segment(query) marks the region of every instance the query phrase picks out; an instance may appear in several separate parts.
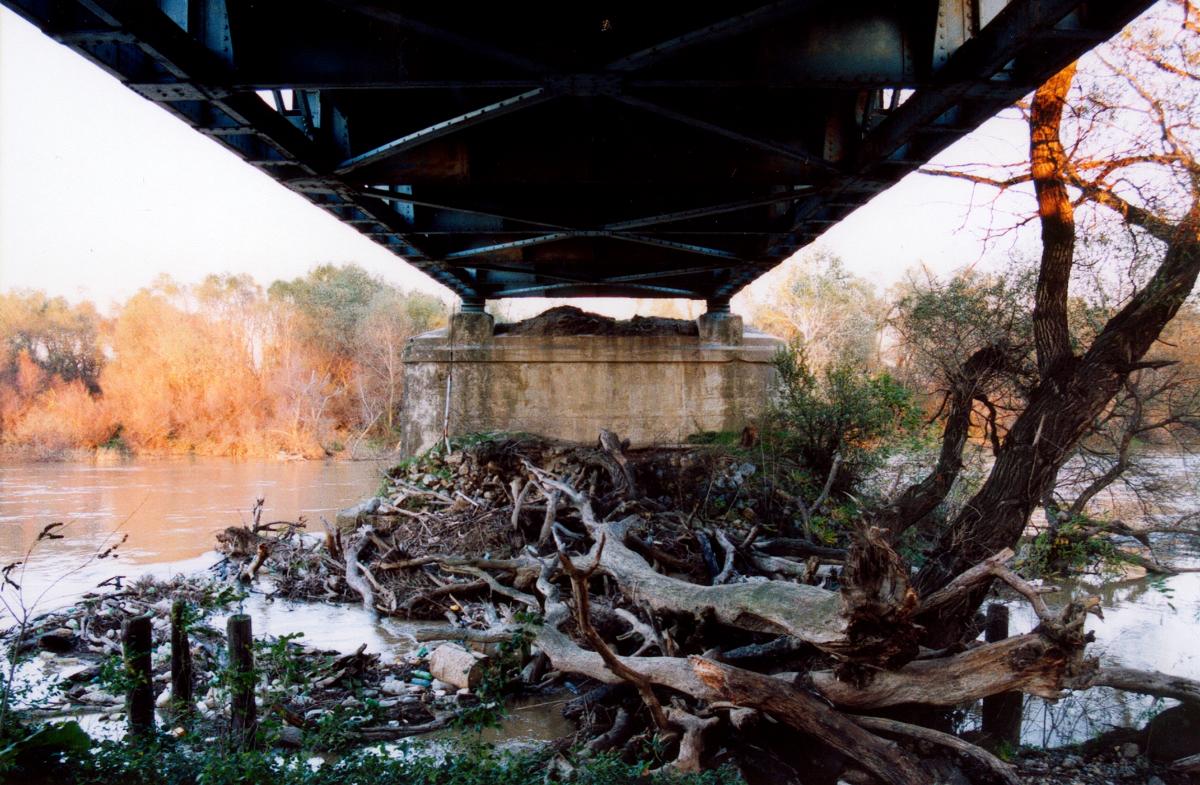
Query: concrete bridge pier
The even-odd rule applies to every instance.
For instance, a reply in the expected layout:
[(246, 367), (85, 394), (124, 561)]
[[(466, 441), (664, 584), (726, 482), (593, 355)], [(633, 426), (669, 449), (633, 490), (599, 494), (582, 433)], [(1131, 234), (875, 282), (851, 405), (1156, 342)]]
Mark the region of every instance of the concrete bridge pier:
[(448, 337), (451, 343), (475, 346), (484, 344), (492, 339), (494, 332), (494, 316), (485, 312), (483, 300), (462, 300), (460, 310), (451, 316)]
[(593, 442), (600, 428), (613, 430), (637, 446), (683, 442), (690, 434), (706, 431), (738, 431), (764, 414), (775, 379), (773, 360), (782, 343), (779, 339), (745, 328), (741, 317), (730, 313), (727, 300), (710, 302), (708, 311), (694, 322), (644, 318), (621, 323), (564, 306), (515, 325), (497, 325), (480, 303), (466, 302), (447, 327), (412, 338), (405, 349), (402, 451), (410, 454), (430, 448), (444, 437), (479, 432), (528, 432), (578, 442)]
[(741, 345), (744, 338), (744, 325), (742, 317), (731, 313), (729, 298), (707, 300), (707, 311), (696, 319), (700, 343), (733, 346)]

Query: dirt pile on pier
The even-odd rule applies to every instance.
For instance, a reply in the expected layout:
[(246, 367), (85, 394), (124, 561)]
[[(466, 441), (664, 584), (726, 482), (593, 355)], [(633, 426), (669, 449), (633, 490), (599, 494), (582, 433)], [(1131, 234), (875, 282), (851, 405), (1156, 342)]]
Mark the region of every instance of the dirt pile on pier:
[(513, 323), (496, 325), (495, 334), (542, 336), (660, 336), (669, 335), (698, 336), (698, 328), (695, 321), (660, 317), (635, 316), (628, 320), (619, 320), (585, 311), (573, 306), (558, 306), (528, 319)]

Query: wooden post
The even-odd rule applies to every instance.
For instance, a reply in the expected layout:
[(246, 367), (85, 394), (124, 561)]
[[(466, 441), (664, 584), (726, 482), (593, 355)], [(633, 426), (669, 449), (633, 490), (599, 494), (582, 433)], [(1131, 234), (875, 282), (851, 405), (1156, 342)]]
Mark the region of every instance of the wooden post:
[(229, 655), (229, 672), (231, 687), (231, 734), (233, 743), (238, 747), (251, 746), (256, 728), (256, 709), (254, 699), (255, 675), (251, 618), (245, 614), (234, 614), (227, 620), (227, 635)]
[(152, 627), (150, 616), (137, 616), (125, 621), (123, 627), (123, 649), (125, 670), (131, 682), (126, 698), (127, 718), (130, 734), (147, 735), (153, 732), (155, 725), (155, 700), (151, 659), (152, 647)]
[[(1019, 745), (1021, 725), (1023, 717), (1023, 696), (1017, 692), (1010, 692), (988, 697), (983, 700), (982, 717), (982, 730), (993, 744), (1005, 742), (1013, 746)], [(997, 602), (988, 606), (986, 614), (985, 640), (990, 643), (1007, 639), (1009, 632), (1009, 612), (1008, 607)]]
[(172, 687), (171, 703), (174, 717), (181, 720), (189, 716), (194, 709), (193, 694), (194, 678), (191, 652), (185, 616), (187, 604), (183, 599), (176, 599), (173, 603), (171, 611), (171, 665)]

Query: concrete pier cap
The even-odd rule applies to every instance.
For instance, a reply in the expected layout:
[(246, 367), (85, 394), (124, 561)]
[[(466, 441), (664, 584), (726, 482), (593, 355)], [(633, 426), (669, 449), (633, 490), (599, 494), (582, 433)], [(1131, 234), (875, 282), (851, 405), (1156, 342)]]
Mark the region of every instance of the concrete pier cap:
[(494, 334), (494, 318), (491, 314), (481, 311), (460, 311), (451, 316), (449, 327), (449, 340), (455, 344), (477, 345), (489, 342)]
[(527, 432), (574, 442), (593, 443), (601, 427), (614, 431), (636, 446), (684, 442), (689, 435), (706, 431), (737, 431), (761, 417), (768, 405), (777, 378), (773, 362), (783, 341), (744, 326), (742, 318), (731, 313), (727, 302), (713, 302), (697, 321), (643, 317), (620, 321), (586, 312), (572, 306), (560, 306), (514, 324), (496, 324), (480, 303), (465, 303), (446, 328), (411, 338), (404, 351), (404, 395), (401, 448), (407, 455), (420, 452), (451, 436), (483, 432)]
[(721, 300), (708, 300), (706, 312), (696, 319), (699, 336), (701, 343), (733, 346), (741, 345), (745, 334), (744, 325), (742, 317), (731, 313), (729, 299)]

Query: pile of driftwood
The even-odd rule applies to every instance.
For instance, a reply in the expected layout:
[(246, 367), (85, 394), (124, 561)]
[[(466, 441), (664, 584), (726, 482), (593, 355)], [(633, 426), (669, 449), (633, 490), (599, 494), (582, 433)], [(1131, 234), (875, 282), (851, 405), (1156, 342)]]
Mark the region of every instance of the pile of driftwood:
[(735, 551), (753, 559), (748, 574), (781, 575), (812, 583), (835, 580), (846, 550), (793, 537), (765, 537), (771, 519), (800, 519), (818, 505), (806, 505), (756, 476), (758, 467), (703, 448), (655, 448), (625, 453), (615, 436), (606, 432), (599, 447), (587, 448), (530, 436), (481, 440), (450, 452), (436, 450), (390, 470), (380, 494), (339, 515), (336, 524), (323, 519), (323, 537), (305, 537), (306, 522), (262, 521), (262, 499), (254, 507), (251, 524), (228, 528), (217, 535), (218, 549), (240, 563), (238, 570), (245, 581), (255, 578), (265, 566), (276, 595), (291, 599), (355, 601), (370, 593), (369, 605), (381, 613), (415, 619), (450, 619), (469, 600), (494, 588), (467, 565), (448, 565), (430, 555), (451, 554), (504, 558), (553, 548), (552, 531), (561, 514), (572, 515), (569, 501), (557, 490), (546, 495), (529, 467), (537, 467), (587, 491), (606, 515), (637, 513), (643, 522), (631, 539), (634, 548), (667, 569), (701, 583), (727, 583), (745, 577), (733, 567)]
[[(929, 767), (950, 760), (972, 782), (1015, 782), (1011, 767), (980, 747), (916, 721), (920, 717), (1004, 693), (1019, 692), (1055, 699), (1068, 690), (1103, 685), (1200, 703), (1200, 684), (1158, 674), (1103, 667), (1086, 655), (1085, 618), (1101, 611), (1095, 598), (1052, 611), (1035, 588), (1006, 566), (1013, 553), (1000, 552), (924, 598), (909, 585), (911, 571), (880, 530), (860, 527), (844, 550), (793, 536), (770, 521), (790, 517), (807, 520), (825, 501), (793, 499), (762, 482), (749, 482), (755, 468), (699, 450), (630, 451), (606, 431), (594, 448), (569, 447), (531, 438), (481, 442), (454, 452), (439, 453), (393, 470), (383, 496), (359, 507), (319, 542), (253, 530), (242, 536), (248, 577), (265, 564), (279, 591), (294, 596), (354, 596), (375, 613), (450, 619), (456, 639), (483, 645), (522, 636), (532, 642), (522, 678), (534, 684), (565, 675), (588, 677), (596, 688), (571, 708), (580, 721), (584, 755), (615, 748), (632, 751), (652, 737), (667, 747), (681, 771), (734, 762), (746, 773), (821, 770), (834, 779), (912, 784), (939, 780)], [(926, 649), (918, 621), (973, 596), (992, 583), (1025, 599), (1041, 621), (1033, 631), (990, 643), (969, 641), (937, 650)]]

